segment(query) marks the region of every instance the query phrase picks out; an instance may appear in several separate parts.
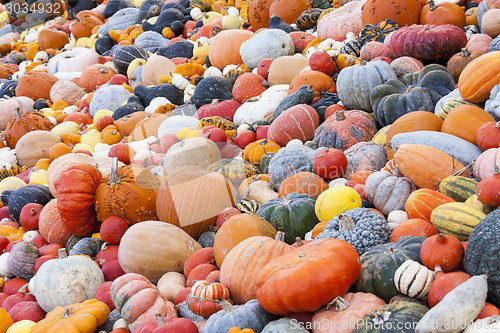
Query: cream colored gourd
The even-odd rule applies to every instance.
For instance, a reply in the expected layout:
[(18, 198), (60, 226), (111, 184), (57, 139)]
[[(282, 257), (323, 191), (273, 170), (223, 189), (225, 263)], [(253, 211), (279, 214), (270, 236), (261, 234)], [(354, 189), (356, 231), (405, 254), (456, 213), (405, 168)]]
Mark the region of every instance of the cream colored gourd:
[(266, 29), (260, 31), (242, 44), (239, 51), (244, 64), (251, 70), (257, 67), (260, 61), (266, 58), (271, 58), (275, 59), (282, 56), (293, 55), (295, 51), (295, 47), (291, 36), (282, 30), (280, 29)]
[(0, 193), (6, 190), (14, 190), (20, 188), (26, 184), (23, 180), (18, 177), (13, 176), (5, 178), (1, 181), (0, 182)]
[(396, 271), (394, 277), (394, 281), (396, 288), (404, 295), (414, 298), (421, 299), (425, 299), (428, 293), (435, 276), (435, 273), (423, 265), (413, 260), (406, 260)]
[(274, 191), (271, 184), (266, 181), (260, 180), (251, 183), (248, 187), (244, 194), (242, 199), (249, 201), (249, 200), (253, 200), (257, 203), (261, 205), (273, 199), (278, 198), (278, 193)]
[(99, 267), (93, 260), (86, 256), (75, 255), (67, 257), (65, 249), (59, 249), (59, 259), (48, 260), (41, 265), (37, 273), (30, 281), (29, 289), (31, 294), (35, 297), (38, 303), (43, 310), (47, 312), (51, 311), (57, 306), (65, 306), (89, 299), (93, 297), (98, 287), (105, 282), (103, 274)]
[(60, 137), (55, 134), (48, 131), (39, 130), (35, 131), (32, 131), (25, 134), (20, 138), (15, 147), (19, 167), (20, 166), (33, 167), (40, 158), (49, 158), (49, 152), (53, 145), (61, 142)]
[(198, 166), (206, 171), (210, 165), (222, 159), (220, 151), (216, 144), (211, 140), (201, 137), (195, 137), (182, 140), (182, 141), (171, 146), (163, 159), (163, 172), (165, 176), (177, 169), (190, 165)]
[(17, 157), (15, 153), (15, 150), (13, 150), (7, 147), (0, 149), (0, 168), (7, 167), (8, 167), (14, 164), (17, 164)]
[(160, 279), (157, 284), (157, 287), (161, 294), (170, 301), (173, 302), (177, 293), (186, 287), (186, 277), (182, 274), (178, 272), (166, 272)]
[(495, 333), (500, 332), (500, 316), (496, 315), (495, 315), (482, 319), (475, 320), (473, 324), (469, 325), (465, 331), (462, 333)]
[(177, 116), (172, 116), (162, 122), (158, 128), (158, 139), (159, 141), (164, 134), (169, 133), (176, 134), (179, 130), (190, 127), (197, 127), (199, 120), (195, 118), (190, 116), (180, 115), (175, 115)]
[(473, 277), (459, 285), (444, 296), (442, 300), (425, 314), (418, 323), (415, 330), (416, 333), (456, 333), (461, 332), (466, 328), (468, 324), (474, 320), (481, 311), (485, 303), (488, 289), (487, 278), (483, 275)]
[(6, 252), (0, 255), (0, 276), (10, 278), (14, 276), (10, 271), (10, 270), (7, 263), (10, 252)]
[(66, 121), (57, 125), (51, 129), (51, 133), (52, 133), (60, 137), (64, 134), (68, 134), (72, 133), (75, 134), (79, 132), (79, 126), (76, 122), (70, 121)]
[(143, 66), (141, 75), (141, 79), (144, 85), (154, 85), (158, 84), (160, 76), (171, 77), (177, 66), (169, 59), (160, 55), (152, 54)]
[(238, 125), (246, 124), (250, 124), (258, 120), (264, 120), (266, 116), (274, 111), (274, 110), (279, 104), (288, 94), (288, 84), (280, 84), (272, 86), (264, 91), (261, 95), (251, 98), (242, 104), (236, 111), (233, 118), (234, 123)]
[(409, 218), (406, 212), (402, 210), (394, 210), (389, 213), (387, 219), (388, 225), (391, 230), (392, 230), (396, 227), (401, 223), (409, 219)]

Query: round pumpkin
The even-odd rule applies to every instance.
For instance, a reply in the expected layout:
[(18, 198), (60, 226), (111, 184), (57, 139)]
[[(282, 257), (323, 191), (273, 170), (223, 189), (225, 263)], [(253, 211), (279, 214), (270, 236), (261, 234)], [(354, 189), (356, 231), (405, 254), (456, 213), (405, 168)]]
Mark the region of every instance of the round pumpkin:
[(53, 199), (45, 205), (40, 213), (39, 222), (39, 232), (45, 240), (46, 240), (50, 243), (56, 243), (65, 246), (71, 234), (66, 229), (57, 208), (57, 199)]
[(106, 65), (100, 64), (95, 64), (86, 68), (82, 73), (79, 78), (78, 84), (88, 93), (94, 91), (101, 85), (107, 82), (116, 74), (115, 70), (110, 67)]
[(397, 23), (400, 26), (406, 26), (419, 23), (421, 8), (417, 0), (396, 0), (389, 3), (382, 0), (367, 0), (362, 7), (362, 13), (361, 17), (363, 26), (370, 24), (376, 24), (385, 20), (390, 19)]
[(457, 26), (461, 28), (465, 25), (466, 21), (466, 16), (464, 10), (458, 5), (454, 3), (445, 1), (446, 2), (439, 2), (437, 5), (435, 0), (429, 0), (427, 5), (422, 8), (420, 14), (420, 24), (436, 24), (434, 25), (452, 24)]
[(291, 80), (289, 89), (288, 90), (288, 95), (295, 93), (301, 86), (306, 85), (312, 85), (315, 92), (315, 96), (312, 102), (313, 103), (320, 99), (321, 92), (329, 92), (336, 93), (336, 85), (331, 77), (319, 71), (311, 70), (306, 70), (308, 71), (303, 71), (298, 74)]
[(300, 193), (305, 193), (310, 195), (316, 199), (323, 192), (329, 188), (328, 185), (323, 178), (314, 173), (304, 171), (302, 172), (294, 173), (286, 178), (282, 181), (279, 187), (278, 193), (278, 197), (284, 197), (293, 192)]
[(25, 96), (35, 100), (42, 98), (43, 99), (50, 99), (50, 92), (52, 87), (58, 80), (58, 78), (46, 72), (36, 71), (29, 71), (20, 78), (16, 87), (16, 96)]
[(243, 64), (239, 50), (242, 43), (250, 39), (255, 34), (252, 32), (247, 30), (231, 29), (222, 31), (215, 36), (211, 41), (208, 55), (210, 60), (211, 65), (223, 70), (226, 66), (231, 64), (235, 65), (239, 65)]

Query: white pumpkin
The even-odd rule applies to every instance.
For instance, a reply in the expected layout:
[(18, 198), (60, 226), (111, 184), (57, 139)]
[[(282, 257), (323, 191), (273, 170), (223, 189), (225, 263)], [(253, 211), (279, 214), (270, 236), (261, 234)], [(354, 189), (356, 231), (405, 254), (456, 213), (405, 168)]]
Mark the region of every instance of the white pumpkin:
[(7, 264), (8, 258), (10, 254), (10, 252), (6, 252), (0, 255), (0, 276), (10, 278), (14, 276), (10, 271)]
[(267, 113), (271, 113), (288, 94), (288, 85), (277, 84), (279, 85), (274, 85), (267, 89), (260, 95), (250, 99), (243, 103), (236, 111), (233, 118), (234, 124), (240, 125), (245, 123), (250, 124), (258, 120), (263, 120)]
[(32, 230), (25, 232), (23, 235), (23, 241), (28, 242), (28, 241), (32, 241), (35, 237), (39, 235), (38, 231), (34, 230)]
[(113, 111), (120, 107), (123, 103), (127, 101), (131, 94), (126, 88), (120, 85), (114, 85), (105, 85), (96, 90), (92, 98), (89, 106), (90, 114), (92, 117), (100, 110), (104, 109)]
[(17, 164), (17, 158), (15, 152), (15, 150), (11, 150), (10, 148), (6, 147), (0, 149), (0, 168), (1, 168), (12, 165), (13, 164)]
[(172, 116), (163, 121), (158, 128), (158, 134), (157, 136), (159, 140), (164, 134), (169, 133), (176, 134), (179, 130), (190, 127), (196, 127), (200, 121), (194, 117), (182, 115), (178, 115), (176, 116)]
[(221, 153), (218, 147), (213, 141), (203, 137), (196, 137), (185, 139), (171, 146), (165, 155), (162, 161), (163, 169), (163, 174), (167, 175), (178, 168), (184, 167), (190, 165), (197, 166), (203, 169), (208, 169), (209, 165), (222, 159)]
[(214, 66), (210, 66), (210, 67), (206, 69), (203, 76), (206, 78), (207, 77), (215, 76), (220, 77), (224, 76), (223, 75), (221, 70)]
[(420, 263), (412, 260), (407, 260), (395, 271), (394, 278), (394, 282), (397, 290), (403, 294), (413, 298), (422, 299), (426, 298), (432, 283), (434, 281), (435, 273)]
[(48, 72), (53, 75), (59, 72), (81, 72), (91, 65), (98, 63), (100, 56), (97, 52), (91, 49), (80, 47), (76, 47), (58, 54), (49, 60), (48, 65)]
[(5, 178), (0, 182), (0, 193), (6, 190), (14, 190), (22, 187), (26, 185), (26, 184), (21, 178), (13, 176)]
[(402, 210), (395, 210), (390, 212), (387, 218), (388, 225), (391, 230), (393, 230), (401, 223), (409, 219), (409, 218), (406, 212)]
[(295, 53), (295, 47), (291, 36), (287, 33), (280, 29), (267, 29), (259, 32), (243, 43), (240, 47), (239, 51), (244, 64), (251, 70), (256, 67), (260, 61), (266, 58), (277, 58), (281, 56), (292, 55)]
[(68, 80), (70, 81), (81, 76), (81, 72), (57, 72), (59, 73), (55, 73), (54, 76), (61, 80)]
[(30, 293), (34, 296), (42, 309), (47, 312), (51, 311), (57, 306), (65, 306), (89, 299), (93, 297), (98, 287), (105, 282), (103, 274), (100, 268), (89, 257), (83, 256), (65, 256), (65, 249), (60, 249), (60, 259), (48, 260), (41, 265), (38, 271), (32, 280), (34, 280), (30, 289)]

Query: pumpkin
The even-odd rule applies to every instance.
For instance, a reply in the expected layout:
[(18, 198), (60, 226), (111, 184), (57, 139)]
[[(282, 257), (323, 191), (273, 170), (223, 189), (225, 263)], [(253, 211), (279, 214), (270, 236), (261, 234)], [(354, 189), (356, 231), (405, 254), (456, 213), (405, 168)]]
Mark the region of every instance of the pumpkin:
[(21, 166), (32, 167), (36, 164), (36, 162), (42, 158), (48, 158), (50, 149), (54, 144), (61, 142), (61, 139), (56, 135), (50, 132), (43, 130), (35, 130), (27, 133), (18, 140), (15, 147), (18, 164)]
[(58, 211), (57, 206), (57, 199), (51, 199), (44, 207), (40, 213), (39, 222), (39, 232), (42, 237), (50, 243), (57, 243), (63, 246), (65, 246), (68, 240), (70, 233), (66, 229)]
[(500, 150), (500, 149), (496, 148), (491, 148), (481, 154), (474, 162), (473, 169), (473, 173), (476, 178), (480, 180), (493, 176), (495, 173), (495, 165), (500, 165), (497, 161), (497, 154)]
[[(350, 1), (344, 5), (328, 13), (319, 19), (317, 25), (318, 37), (323, 40), (330, 38), (337, 40), (345, 40), (347, 33), (351, 32), (357, 35), (362, 30), (364, 25), (361, 18), (363, 3), (356, 1)], [(385, 17), (373, 23), (378, 23), (387, 18)]]
[(476, 133), (476, 137), (477, 145), (484, 151), (489, 149), (498, 147), (500, 143), (500, 139), (499, 134), (500, 123), (496, 122), (487, 122), (478, 129)]
[(484, 14), (481, 19), (481, 28), (482, 32), (492, 37), (492, 38), (496, 38), (500, 33), (498, 14), (500, 14), (500, 8), (491, 8), (485, 13)]
[(209, 166), (208, 170), (216, 172), (222, 174), (226, 178), (230, 180), (237, 188), (241, 182), (248, 177), (258, 174), (258, 168), (252, 164), (246, 161), (236, 158), (232, 159), (222, 159), (216, 162)]
[(67, 229), (72, 233), (79, 236), (87, 236), (97, 229), (98, 224), (94, 207), (94, 195), (97, 187), (101, 181), (102, 176), (99, 170), (95, 167), (89, 164), (76, 164), (68, 168), (60, 174), (58, 178), (54, 183), (54, 187), (58, 194), (57, 207), (62, 220)]
[(34, 102), (31, 98), (22, 96), (23, 97), (15, 97), (7, 99), (5, 98), (0, 99), (0, 105), (3, 111), (0, 116), (0, 130), (5, 130), (8, 124), (16, 120), (16, 110), (19, 109), (21, 115), (22, 114), (29, 111), (33, 108)]
[[(442, 119), (430, 112), (422, 111), (415, 111), (404, 114), (393, 122), (387, 132), (386, 141), (388, 144), (396, 134), (401, 133), (413, 132), (422, 130), (439, 131), (441, 130), (442, 123)], [(395, 156), (390, 144), (386, 146), (388, 158), (392, 158)]]
[(30, 291), (35, 297), (37, 301), (44, 311), (49, 312), (53, 310), (58, 306), (65, 306), (89, 299), (93, 297), (98, 287), (104, 283), (104, 279), (103, 274), (99, 267), (89, 257), (83, 256), (66, 256), (66, 249), (59, 249), (59, 259), (49, 260), (42, 264), (38, 270), (36, 275), (30, 281)]
[(219, 304), (224, 301), (224, 300), (232, 304), (229, 298), (229, 291), (227, 287), (218, 282), (212, 283), (202, 280), (197, 280), (191, 288), (191, 292), (186, 299), (186, 306), (195, 314), (206, 318), (223, 309)]
[(464, 254), (464, 248), (461, 243), (456, 237), (439, 233), (428, 238), (422, 244), (420, 255), (423, 264), (433, 271), (438, 264), (444, 272), (450, 272), (455, 270), (461, 264)]
[[(443, 132), (454, 135), (472, 143), (476, 145), (476, 133), (482, 125), (488, 122), (493, 122), (494, 118), (484, 110), (474, 105), (461, 105), (452, 109), (443, 122), (441, 130)], [(467, 122), (467, 126), (462, 125), (465, 120)]]
[[(392, 61), (390, 65), (393, 69), (397, 77), (400, 78), (404, 77), (404, 75), (417, 72), (423, 69), (424, 65), (418, 60), (412, 57), (403, 56), (397, 58)], [(393, 56), (394, 58), (394, 53)]]
[(401, 223), (395, 227), (391, 234), (391, 242), (396, 242), (403, 237), (408, 236), (422, 236), (429, 237), (437, 234), (438, 232), (436, 228), (428, 221), (424, 219), (418, 218), (411, 218)]
[(460, 52), (456, 54), (451, 57), (447, 64), (447, 68), (450, 72), (455, 82), (458, 83), (459, 78), (461, 73), (468, 63), (485, 53), (478, 51), (470, 51), (465, 47)]
[(394, 156), (395, 161), (402, 173), (410, 179), (417, 187), (422, 188), (437, 189), (440, 181), (454, 173), (458, 175), (466, 175), (467, 171), (464, 165), (457, 161), (447, 154), (437, 149), (428, 146), (408, 144), (401, 144)]
[(381, 2), (380, 0), (369, 0), (362, 7), (362, 25), (371, 24), (375, 24), (387, 19), (391, 19), (400, 26), (406, 26), (419, 23), (419, 14), (421, 9), (420, 6), (416, 0), (403, 0), (395, 1), (389, 4)]
[(279, 187), (278, 194), (279, 197), (285, 197), (289, 194), (294, 192), (299, 193), (303, 193), (308, 194), (314, 198), (317, 199), (320, 194), (324, 191), (328, 189), (328, 185), (323, 178), (314, 173), (305, 171), (303, 172), (293, 173), (286, 178), (282, 181)]
[(381, 298), (387, 302), (393, 297), (399, 294), (394, 283), (394, 275), (399, 266), (407, 260), (412, 260), (420, 262), (420, 249), (425, 237), (407, 236), (401, 238), (395, 243), (388, 243), (379, 245), (364, 253), (361, 257), (361, 271), (360, 276), (354, 287), (356, 291), (371, 293)]
[(460, 202), (451, 202), (438, 206), (432, 211), (430, 220), (439, 232), (451, 235), (457, 238), (461, 241), (466, 241), (471, 232), (480, 221), (482, 219), (486, 216), (483, 212), (476, 208)]
[(271, 140), (265, 139), (261, 139), (246, 145), (243, 151), (243, 158), (247, 161), (253, 164), (258, 165), (264, 154), (273, 152), (277, 152), (281, 147), (275, 142)]
[(30, 71), (22, 76), (18, 82), (16, 89), (16, 96), (25, 96), (30, 98), (34, 100), (41, 98), (46, 99), (50, 99), (50, 91), (52, 87), (58, 80), (56, 77), (46, 72), (36, 71)]
[(210, 60), (211, 65), (216, 67), (221, 70), (229, 64), (240, 65), (244, 63), (240, 55), (240, 47), (243, 43), (251, 38), (254, 34), (252, 31), (233, 29), (231, 30), (224, 30), (217, 34), (211, 41), (208, 55)]
[(34, 268), (36, 259), (39, 257), (39, 252), (37, 247), (34, 243), (30, 242), (23, 242), (18, 243), (13, 246), (8, 257), (7, 264), (11, 273), (18, 277), (23, 278), (27, 280), (31, 279), (35, 274)]
[(457, 286), (466, 281), (470, 278), (470, 275), (460, 271), (451, 272), (447, 273), (443, 272), (440, 266), (436, 266), (435, 273), (435, 278), (432, 284), (428, 294), (428, 303), (431, 308), (438, 304), (443, 298), (446, 294)]
[(497, 66), (499, 62), (498, 57), (500, 51), (494, 51), (485, 54), (475, 59), (465, 67), (460, 76), (458, 83), (458, 88), (460, 92), (460, 96), (466, 101), (474, 103), (480, 103), (486, 101), (492, 88), (496, 85), (500, 83), (500, 79), (494, 74), (498, 72)]
[[(145, 64), (142, 67), (141, 78), (141, 82), (147, 85), (154, 85), (158, 84), (160, 76), (163, 75), (167, 77), (172, 77), (174, 72), (176, 68), (174, 63), (166, 57), (156, 54), (152, 54), (147, 60)], [(137, 58), (140, 59), (147, 59), (145, 58)], [(128, 64), (127, 67), (128, 70)]]
[(292, 56), (284, 55), (286, 56), (281, 56), (273, 60), (270, 65), (268, 71), (268, 77), (267, 81), (270, 86), (281, 84), (290, 84), (293, 78), (301, 72), (301, 70), (308, 66), (309, 62), (308, 58), (304, 56), (298, 56), (296, 55)]
[(347, 109), (359, 109), (365, 111), (372, 111), (372, 106), (370, 102), (370, 93), (373, 88), (391, 79), (395, 79), (396, 75), (389, 64), (381, 60), (367, 62), (363, 61), (358, 64), (344, 68), (338, 75), (336, 84), (338, 96)]
[(303, 12), (311, 8), (311, 5), (309, 1), (303, 0), (283, 1), (285, 0), (275, 0), (269, 8), (269, 16), (271, 17), (274, 15), (278, 16), (286, 23), (291, 24), (296, 22), (296, 21)]
[[(275, 314), (285, 314), (291, 312), (315, 311), (336, 297), (344, 294), (357, 279), (361, 268), (358, 255), (352, 246), (343, 240), (325, 239), (306, 244), (268, 262), (260, 271), (256, 278), (256, 296), (263, 308)], [(327, 262), (331, 262), (332, 258), (337, 262), (334, 268), (319, 275), (314, 272), (314, 268), (321, 269)], [(308, 274), (303, 275), (300, 283), (294, 278), (297, 271), (308, 272)], [(305, 298), (301, 291), (305, 288), (311, 291)], [(328, 284), (327, 288), (320, 288)], [(295, 302), (298, 298), (301, 302)]]
[(388, 34), (393, 31), (399, 29), (399, 25), (392, 20), (388, 19), (374, 24), (366, 24), (361, 31), (359, 40), (364, 46), (371, 41), (383, 42)]
[(8, 206), (8, 210), (10, 218), (18, 223), (20, 220), (20, 215), (23, 207), (30, 203), (38, 203), (44, 205), (50, 201), (52, 197), (46, 186), (34, 184), (30, 184), (14, 190), (5, 190), (1, 193), (0, 198), (4, 205)]
[(115, 70), (110, 67), (106, 65), (99, 64), (95, 64), (86, 68), (82, 73), (79, 78), (79, 85), (88, 93), (96, 90), (100, 86), (107, 82), (116, 74)]
[(277, 231), (269, 222), (254, 214), (239, 214), (229, 218), (217, 231), (214, 242), (214, 257), (220, 268), (224, 259), (230, 251), (234, 247), (241, 242), (246, 239), (253, 236), (262, 236), (275, 237)]
[(154, 319), (156, 314), (163, 316), (176, 316), (176, 312), (173, 304), (160, 294), (158, 290), (146, 277), (139, 274), (129, 273), (115, 279), (111, 285), (110, 290), (110, 297), (128, 327), (133, 330), (142, 323), (150, 321)]
[(423, 7), (420, 13), (420, 24), (436, 24), (434, 25), (452, 24), (457, 26), (461, 28), (465, 25), (466, 21), (466, 17), (465, 13), (460, 6), (454, 3), (448, 2), (441, 2), (437, 4), (435, 0), (429, 0), (427, 5)]
[(327, 118), (316, 130), (314, 136), (314, 141), (318, 147), (336, 148), (344, 151), (351, 147), (355, 144), (362, 141), (370, 141), (377, 131), (374, 123), (372, 120), (362, 113), (357, 111), (336, 111), (334, 116)]
[(272, 4), (274, 0), (256, 0), (248, 2), (248, 7), (247, 12), (249, 22), (252, 27), (254, 31), (256, 31), (261, 28), (265, 28), (269, 26), (269, 21), (268, 23), (270, 17), (269, 12), (269, 8)]
[[(383, 42), (390, 47), (396, 57), (409, 56), (419, 59), (448, 59), (467, 45), (467, 37), (461, 28), (451, 24), (439, 25), (426, 24), (424, 25), (417, 25), (404, 27), (389, 34)], [(425, 44), (415, 43), (415, 40), (421, 41)], [(423, 44), (428, 45), (424, 51)]]
[(372, 142), (361, 142), (356, 144), (344, 152), (345, 156), (347, 157), (348, 163), (344, 175), (346, 179), (350, 179), (353, 174), (360, 170), (377, 171), (383, 168), (387, 162), (387, 156), (386, 149), (380, 144)]
[(392, 51), (389, 47), (381, 42), (375, 41), (369, 41), (361, 48), (360, 53), (360, 59), (363, 60), (369, 61), (379, 57), (387, 57), (391, 59), (394, 58)]
[(346, 324), (349, 323), (356, 323), (365, 315), (385, 304), (383, 300), (372, 294), (359, 292), (355, 293), (351, 292), (341, 296), (338, 296), (324, 307), (317, 311), (310, 322), (313, 327), (320, 327), (314, 332), (322, 333), (326, 333), (330, 331), (330, 329), (325, 327), (321, 324), (327, 321), (334, 327), (339, 327), (337, 330), (338, 333), (347, 333), (352, 331), (352, 324)]
[(3, 133), (5, 141), (8, 147), (14, 149), (19, 139), (25, 134), (31, 131), (38, 130), (42, 130), (49, 131), (55, 126), (48, 118), (43, 115), (39, 113), (33, 112), (29, 112), (22, 114), (16, 110), (16, 121), (11, 122), (7, 127)]
[(411, 194), (408, 198), (405, 205), (405, 210), (410, 218), (421, 218), (430, 222), (431, 220), (431, 214), (433, 210), (437, 207), (446, 203), (454, 202), (454, 200), (446, 195), (442, 193), (429, 189), (419, 189)]

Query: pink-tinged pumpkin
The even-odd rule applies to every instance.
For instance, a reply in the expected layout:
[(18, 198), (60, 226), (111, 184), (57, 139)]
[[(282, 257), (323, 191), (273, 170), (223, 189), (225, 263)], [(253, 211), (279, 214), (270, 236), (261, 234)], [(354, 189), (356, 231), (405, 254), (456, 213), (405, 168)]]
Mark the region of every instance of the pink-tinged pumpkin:
[(357, 35), (360, 33), (364, 26), (361, 19), (362, 8), (364, 1), (351, 1), (327, 14), (320, 19), (317, 24), (318, 37), (324, 40), (330, 38), (340, 41), (345, 40), (347, 33), (352, 32)]
[(399, 57), (393, 60), (390, 65), (393, 69), (398, 78), (400, 78), (405, 75), (410, 73), (414, 73), (420, 71), (424, 67), (422, 63), (418, 60), (412, 57), (404, 56), (403, 57)]
[(361, 111), (351, 110), (353, 111), (337, 111), (318, 127), (314, 135), (314, 142), (320, 147), (336, 148), (343, 151), (346, 150), (358, 142), (370, 141), (376, 132), (376, 127), (374, 121)]
[[(349, 323), (355, 324), (365, 315), (375, 310), (386, 303), (383, 300), (373, 294), (359, 292), (355, 293), (348, 293), (342, 296), (338, 296), (331, 302), (316, 312), (313, 317), (311, 323), (313, 327), (319, 327), (313, 331), (316, 333), (328, 333), (333, 332), (331, 328), (336, 326), (335, 333), (351, 333), (353, 328)], [(324, 322), (332, 323), (330, 327), (323, 325)]]
[(56, 243), (65, 246), (71, 234), (66, 228), (57, 208), (57, 199), (53, 199), (45, 205), (40, 213), (39, 222), (39, 232), (44, 239), (50, 243)]
[(238, 76), (233, 86), (232, 93), (233, 99), (239, 103), (243, 103), (249, 99), (258, 96), (267, 89), (268, 85), (265, 79), (260, 75), (248, 72), (249, 73), (244, 73)]
[(226, 100), (222, 101), (216, 100), (212, 101), (212, 103), (203, 105), (197, 110), (193, 116), (198, 119), (209, 117), (218, 116), (224, 118), (228, 118), (231, 122), (233, 119), (233, 117), (236, 111), (241, 105), (241, 104), (233, 99), (229, 99), (231, 100)]
[(495, 173), (495, 166), (500, 167), (500, 148), (490, 148), (482, 153), (474, 162), (473, 167), (473, 175), (477, 178), (481, 180), (493, 176)]
[(489, 35), (485, 34), (472, 34), (468, 39), (468, 41), (466, 45), (467, 50), (471, 52), (479, 52), (486, 53), (489, 51), (489, 47), (493, 39)]
[(314, 137), (314, 133), (319, 124), (319, 117), (314, 108), (306, 104), (298, 104), (282, 112), (271, 124), (268, 130), (267, 137), (283, 147), (291, 140), (298, 139), (304, 142), (310, 140)]
[(394, 60), (394, 55), (391, 49), (385, 44), (381, 42), (375, 41), (371, 41), (362, 46), (360, 53), (360, 59), (369, 61), (375, 58), (380, 57), (387, 57)]
[(14, 322), (18, 322), (22, 320), (30, 320), (36, 322), (38, 322), (46, 317), (46, 313), (40, 306), (36, 301), (23, 301), (14, 305), (8, 312), (10, 316)]
[(302, 53), (303, 51), (307, 46), (315, 37), (315, 36), (307, 32), (301, 31), (294, 31), (289, 33), (290, 37), (291, 36), (295, 46), (296, 50), (296, 52), (298, 52)]
[(165, 317), (170, 316), (177, 316), (173, 303), (167, 300), (151, 282), (145, 277), (139, 274), (133, 273), (128, 273), (114, 280), (110, 288), (110, 293), (111, 299), (120, 313), (125, 322), (129, 325), (129, 329), (133, 330), (141, 323), (154, 320), (157, 313)]
[(467, 37), (461, 28), (450, 24), (444, 25), (416, 25), (403, 27), (389, 34), (383, 42), (390, 47), (396, 57), (409, 56), (419, 59), (429, 60), (430, 59), (448, 59), (467, 45)]

